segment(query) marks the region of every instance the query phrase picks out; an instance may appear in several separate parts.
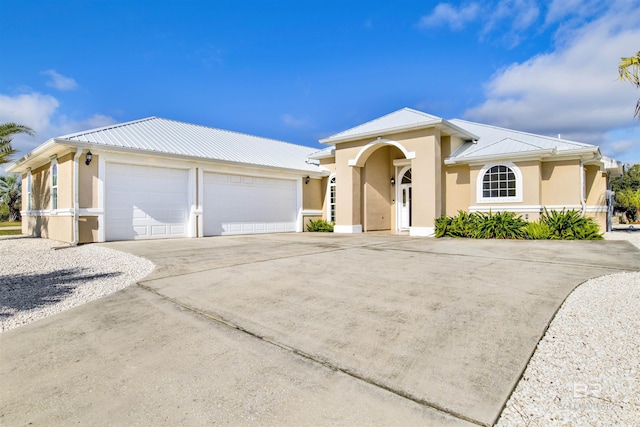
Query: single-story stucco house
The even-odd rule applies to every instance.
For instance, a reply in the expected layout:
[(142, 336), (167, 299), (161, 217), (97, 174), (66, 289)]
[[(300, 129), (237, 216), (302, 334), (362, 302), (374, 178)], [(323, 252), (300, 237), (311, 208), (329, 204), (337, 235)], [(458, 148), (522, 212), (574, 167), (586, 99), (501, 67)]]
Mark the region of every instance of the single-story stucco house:
[(119, 240), (303, 231), (306, 221), (321, 218), (335, 222), (335, 232), (352, 233), (377, 230), (406, 231), (411, 235), (426, 236), (434, 232), (434, 219), (461, 211), (513, 211), (535, 221), (543, 209), (577, 209), (606, 227), (608, 179), (621, 173), (621, 164), (602, 156), (597, 146), (455, 119), (447, 120), (412, 109), (404, 108), (319, 141), (328, 147), (317, 152), (308, 147), (250, 135), (153, 117), (72, 134), (49, 140), (10, 166), (7, 171), (23, 174), (23, 233), (73, 243)]

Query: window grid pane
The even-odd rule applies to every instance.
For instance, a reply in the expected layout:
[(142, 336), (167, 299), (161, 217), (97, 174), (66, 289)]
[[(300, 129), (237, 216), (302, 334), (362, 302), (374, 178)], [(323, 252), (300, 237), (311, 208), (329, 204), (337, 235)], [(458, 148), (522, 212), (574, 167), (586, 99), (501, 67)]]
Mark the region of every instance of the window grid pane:
[(516, 197), (516, 180), (515, 173), (509, 168), (503, 165), (499, 165), (493, 167), (487, 171), (483, 177), (483, 198)]

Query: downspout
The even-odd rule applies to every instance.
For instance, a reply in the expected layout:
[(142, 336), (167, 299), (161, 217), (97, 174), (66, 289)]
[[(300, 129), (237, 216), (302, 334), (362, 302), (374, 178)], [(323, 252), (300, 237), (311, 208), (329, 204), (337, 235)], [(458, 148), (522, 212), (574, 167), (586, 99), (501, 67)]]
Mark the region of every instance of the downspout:
[(77, 246), (79, 239), (79, 159), (83, 151), (82, 147), (78, 147), (76, 152), (74, 156), (74, 177), (73, 192), (74, 196), (73, 209), (73, 228), (74, 238), (70, 245)]

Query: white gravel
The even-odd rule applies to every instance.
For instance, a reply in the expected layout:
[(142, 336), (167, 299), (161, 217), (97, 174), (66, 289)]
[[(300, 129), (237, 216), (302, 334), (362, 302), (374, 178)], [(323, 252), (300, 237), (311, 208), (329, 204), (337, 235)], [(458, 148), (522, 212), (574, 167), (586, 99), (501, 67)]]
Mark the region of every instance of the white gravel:
[(85, 245), (73, 247), (52, 240), (14, 236), (0, 238), (0, 333), (9, 330), (104, 296), (126, 287), (147, 275), (155, 268), (150, 261), (129, 254), (95, 245)]
[[(600, 426), (608, 425), (640, 426), (640, 273), (619, 273), (589, 280), (575, 289), (562, 305), (539, 344), (522, 377), (496, 425), (501, 426)], [(613, 240), (629, 240), (640, 249), (640, 232), (606, 233), (605, 238)], [(640, 251), (637, 259), (640, 265)]]

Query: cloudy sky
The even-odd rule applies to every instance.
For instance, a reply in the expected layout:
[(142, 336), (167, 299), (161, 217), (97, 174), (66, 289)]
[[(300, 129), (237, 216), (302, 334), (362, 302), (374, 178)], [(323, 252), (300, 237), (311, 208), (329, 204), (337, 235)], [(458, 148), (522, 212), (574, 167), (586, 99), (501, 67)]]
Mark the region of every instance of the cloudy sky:
[(556, 0), (541, 2), (525, 0), (498, 0), (451, 2), (409, 1), (162, 1), (79, 1), (1, 0), (2, 30), (0, 84), (0, 122), (16, 121), (37, 130), (36, 137), (21, 136), (13, 140), (21, 155), (52, 137), (120, 122), (156, 116), (265, 136), (318, 148), (319, 139), (406, 106), (448, 119), (460, 118), (600, 145), (603, 153), (623, 161), (640, 163), (640, 122), (632, 116), (640, 90), (618, 79), (617, 66), (621, 56), (633, 56), (640, 48), (640, 0)]

